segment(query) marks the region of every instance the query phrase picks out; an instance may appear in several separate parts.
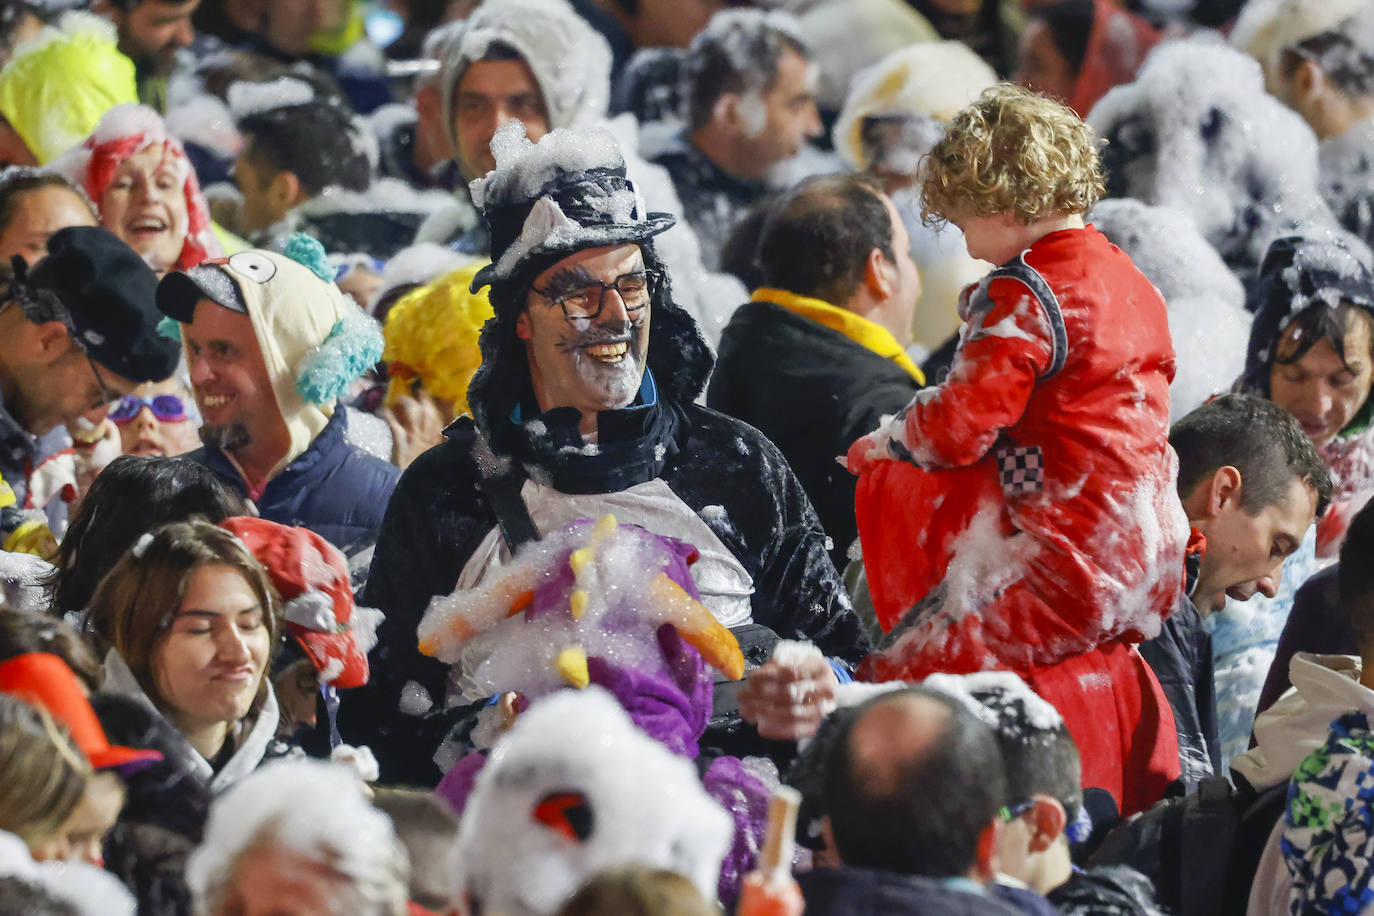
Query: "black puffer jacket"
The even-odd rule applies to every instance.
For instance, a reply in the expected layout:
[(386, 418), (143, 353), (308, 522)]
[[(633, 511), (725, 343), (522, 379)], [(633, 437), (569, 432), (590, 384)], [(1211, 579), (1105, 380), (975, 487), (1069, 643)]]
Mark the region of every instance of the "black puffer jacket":
[(855, 494), (857, 479), (836, 461), (855, 440), (877, 428), (883, 414), (893, 414), (905, 407), (919, 390), (919, 383), (901, 366), (837, 332), (772, 302), (754, 301), (737, 308), (722, 335), (716, 367), (709, 386), (707, 405), (756, 427), (778, 446), (801, 482), (833, 544), (832, 558), (842, 569), (849, 545), (856, 539)]
[[(598, 454), (582, 454), (577, 411), (560, 407), (538, 417), (540, 424), (514, 423), (511, 416), (535, 417), (524, 349), (494, 287), (498, 318), (486, 326), (481, 339), (484, 361), (468, 392), (475, 419), (462, 418), (446, 431), (447, 441), (421, 456), (402, 475), (383, 522), (363, 602), (385, 612), (368, 686), (354, 690), (341, 707), (339, 725), (347, 741), (369, 745), (377, 755), (385, 781), (432, 785), (441, 775), (431, 759), (457, 713), (442, 710), (448, 666), (418, 653), (416, 629), (433, 595), (451, 594), (465, 565), (498, 521), (482, 490), (484, 442), (491, 445), (484, 467), (511, 466), (563, 493), (610, 494), (658, 479), (711, 529), (753, 580), (751, 617), (784, 637), (811, 639), (828, 655), (855, 664), (867, 650), (866, 639), (825, 548), (825, 538), (810, 502), (777, 448), (750, 426), (694, 404), (711, 366), (711, 356), (692, 319), (672, 302), (670, 289), (664, 288), (654, 300), (647, 362), (657, 393), (655, 401), (600, 414)], [(418, 717), (400, 714), (402, 695), (413, 712), (419, 686), (436, 709)], [(650, 245), (644, 245), (647, 264), (659, 267)]]
[(1067, 882), (1045, 895), (1064, 916), (1165, 916), (1170, 912), (1156, 901), (1154, 885), (1142, 874), (1128, 866), (1098, 866), (1083, 870), (1076, 870)]
[(977, 893), (941, 880), (858, 868), (818, 869), (800, 875), (798, 879), (805, 899), (807, 916), (896, 916), (901, 913), (916, 916), (1024, 916), (1024, 910), (989, 894)]

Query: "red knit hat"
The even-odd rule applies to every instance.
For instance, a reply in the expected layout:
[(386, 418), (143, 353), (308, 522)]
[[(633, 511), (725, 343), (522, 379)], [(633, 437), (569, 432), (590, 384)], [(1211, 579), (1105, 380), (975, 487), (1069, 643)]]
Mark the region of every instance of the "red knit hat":
[(139, 750), (110, 744), (102, 727), (78, 678), (61, 658), (51, 653), (32, 652), (15, 656), (0, 663), (0, 691), (41, 707), (67, 728), (74, 741), (86, 755), (94, 769), (101, 770), (162, 761), (163, 756), (159, 751)]
[(220, 524), (239, 538), (263, 566), (281, 598), (286, 625), (305, 650), (323, 682), (342, 689), (365, 685), (369, 676), (367, 653), (373, 636), (360, 634), (358, 624), (370, 622), (381, 615), (355, 606), (346, 561), (338, 549), (316, 533), (305, 528), (291, 527), (255, 517), (232, 517)]

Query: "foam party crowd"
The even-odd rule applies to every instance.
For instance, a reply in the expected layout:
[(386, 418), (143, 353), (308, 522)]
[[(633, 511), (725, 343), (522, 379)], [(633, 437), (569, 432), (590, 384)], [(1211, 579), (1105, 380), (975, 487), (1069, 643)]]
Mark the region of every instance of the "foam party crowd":
[(876, 916), (1355, 916), (1374, 903), (1374, 0), (0, 0), (0, 916)]

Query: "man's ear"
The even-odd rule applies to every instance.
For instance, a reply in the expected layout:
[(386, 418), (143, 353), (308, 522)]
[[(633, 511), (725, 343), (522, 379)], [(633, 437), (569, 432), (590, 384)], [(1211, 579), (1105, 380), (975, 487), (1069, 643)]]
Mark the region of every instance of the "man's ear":
[(52, 320), (33, 326), (32, 341), (35, 348), (35, 358), (50, 362), (66, 354), (73, 344), (66, 328), (60, 321)]
[(1304, 99), (1310, 98), (1322, 88), (1325, 82), (1323, 74), (1317, 64), (1310, 60), (1303, 59), (1292, 75), (1293, 87), (1297, 96)]
[(1206, 506), (1209, 517), (1214, 517), (1224, 510), (1239, 507), (1241, 498), (1243, 482), (1241, 472), (1233, 466), (1227, 465), (1216, 470), (1208, 483), (1207, 502)]
[(517, 318), (515, 328), (517, 338), (522, 340), (529, 341), (532, 336), (532, 327), (529, 317), (528, 310), (522, 310)]
[(739, 110), (741, 96), (736, 93), (723, 93), (716, 101), (712, 108), (712, 121), (722, 126), (737, 130), (741, 128), (741, 120)]
[(879, 248), (874, 247), (870, 252), (865, 261), (863, 284), (868, 291), (870, 295), (881, 302), (889, 298), (894, 287), (892, 266)]
[(283, 170), (271, 179), (267, 189), (267, 198), (274, 211), (283, 215), (308, 199), (297, 175), (289, 170)]
[(1067, 822), (1067, 815), (1063, 806), (1057, 799), (1043, 795), (1038, 795), (1033, 798), (1034, 803), (1028, 815), (1031, 832), (1029, 849), (1033, 853), (1045, 852), (1064, 832)]

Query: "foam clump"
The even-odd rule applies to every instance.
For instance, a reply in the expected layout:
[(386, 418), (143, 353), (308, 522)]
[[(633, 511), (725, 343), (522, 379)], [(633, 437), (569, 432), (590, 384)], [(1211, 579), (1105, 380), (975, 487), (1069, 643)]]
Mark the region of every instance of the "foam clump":
[(1216, 394), (1230, 389), (1243, 370), (1252, 317), (1245, 307), (1245, 289), (1187, 215), (1173, 208), (1151, 206), (1133, 199), (1110, 199), (1099, 202), (1090, 215), (1094, 225), (1131, 257), (1137, 268), (1156, 286), (1167, 304), (1169, 325), (1177, 357), (1177, 373), (1171, 386), (1170, 420), (1178, 420)]
[(355, 883), (376, 886), (387, 883), (392, 873), (406, 875), (408, 864), (389, 817), (371, 805), (352, 766), (311, 760), (281, 760), (264, 765), (217, 798), (210, 811), (202, 843), (187, 861), (186, 882), (202, 907), (231, 875), (237, 860), (248, 848), (265, 842), (316, 861), (327, 862), (331, 871)]
[(1102, 155), (1109, 195), (1175, 208), (1187, 214), (1228, 265), (1244, 274), (1254, 272), (1273, 238), (1339, 227), (1318, 190), (1317, 139), (1303, 119), (1265, 91), (1261, 69), (1253, 59), (1218, 42), (1199, 38), (1162, 43), (1150, 54), (1134, 82), (1110, 90), (1089, 113), (1088, 121), (1108, 143)]
[(674, 871), (687, 877), (707, 899), (714, 899), (721, 865), (731, 841), (732, 819), (704, 790), (693, 766), (638, 730), (611, 695), (594, 686), (585, 691), (560, 693), (541, 700), (516, 719), (477, 778), (449, 863), (455, 882), (455, 900), (466, 900), (467, 910), (525, 916), (553, 913), (589, 877), (609, 866), (633, 862)]
[(674, 539), (660, 537), (633, 525), (618, 525), (611, 515), (598, 521), (577, 520), (525, 547), (497, 576), (480, 587), (434, 598), (418, 630), (421, 650), (457, 667), (458, 688), (469, 701), (514, 690), (530, 701), (568, 686), (583, 687), (587, 659), (599, 659), (617, 668), (649, 673), (667, 670), (659, 630), (669, 624), (709, 662), (735, 678), (742, 676), (743, 660), (733, 636), (699, 601), (688, 565), (696, 559), (695, 548)]

